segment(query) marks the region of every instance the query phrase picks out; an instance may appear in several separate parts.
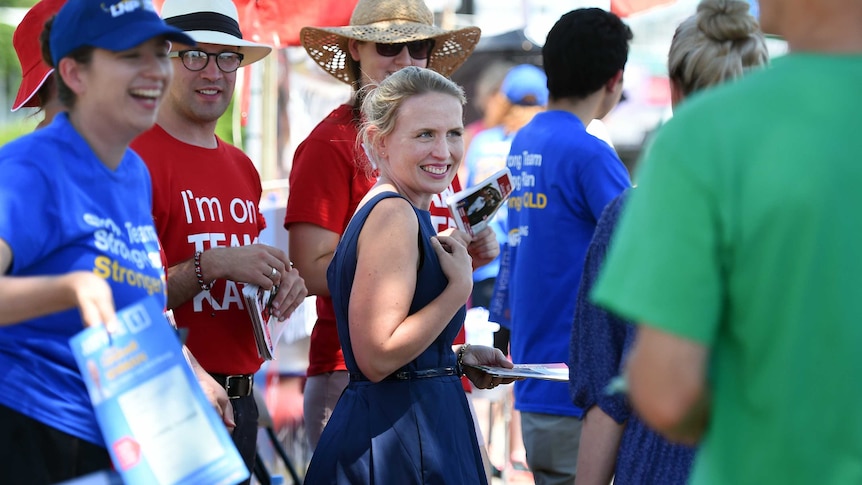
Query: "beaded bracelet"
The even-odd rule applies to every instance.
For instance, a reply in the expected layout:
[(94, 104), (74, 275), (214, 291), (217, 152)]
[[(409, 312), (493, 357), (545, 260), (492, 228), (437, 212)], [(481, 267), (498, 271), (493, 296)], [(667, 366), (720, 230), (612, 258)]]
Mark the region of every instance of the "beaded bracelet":
[(456, 369), (459, 376), (464, 376), (463, 361), (463, 357), (470, 345), (469, 343), (464, 343), (459, 349), (457, 356), (456, 365)]
[(198, 283), (203, 291), (209, 291), (212, 287), (215, 281), (214, 280), (208, 284), (204, 283), (200, 261), (201, 259), (202, 251), (196, 251), (194, 255), (194, 267), (195, 273), (197, 277)]

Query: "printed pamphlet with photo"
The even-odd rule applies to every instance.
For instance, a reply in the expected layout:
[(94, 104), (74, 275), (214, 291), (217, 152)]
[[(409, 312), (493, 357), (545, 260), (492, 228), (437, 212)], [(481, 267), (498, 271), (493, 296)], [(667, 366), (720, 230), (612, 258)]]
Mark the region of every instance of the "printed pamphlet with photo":
[(275, 350), (276, 344), (289, 320), (280, 321), (276, 318), (271, 318), (271, 308), (272, 302), (278, 290), (277, 286), (270, 290), (266, 290), (254, 284), (246, 284), (242, 290), (244, 302), (251, 320), (258, 352), (262, 359), (271, 360), (275, 359)]
[(476, 185), (460, 191), (448, 197), (446, 202), (458, 228), (472, 236), (484, 230), (488, 223), (497, 211), (506, 201), (513, 190), (510, 169), (504, 168)]

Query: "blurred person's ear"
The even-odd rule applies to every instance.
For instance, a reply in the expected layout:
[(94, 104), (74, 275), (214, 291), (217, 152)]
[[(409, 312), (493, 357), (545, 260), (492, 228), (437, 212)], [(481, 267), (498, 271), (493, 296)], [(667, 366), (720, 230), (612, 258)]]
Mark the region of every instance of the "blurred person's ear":
[(359, 62), (360, 58), (358, 47), (359, 41), (352, 39), (348, 39), (348, 50), (351, 57), (354, 61)]
[(670, 79), (671, 106), (673, 110), (685, 97), (684, 91), (678, 79)]
[(610, 78), (605, 84), (605, 88), (609, 93), (613, 93), (617, 90), (622, 91), (624, 70), (620, 70)]
[(56, 69), (63, 81), (76, 96), (81, 96), (86, 90), (85, 73), (84, 71), (88, 68), (70, 57), (65, 57), (60, 60)]

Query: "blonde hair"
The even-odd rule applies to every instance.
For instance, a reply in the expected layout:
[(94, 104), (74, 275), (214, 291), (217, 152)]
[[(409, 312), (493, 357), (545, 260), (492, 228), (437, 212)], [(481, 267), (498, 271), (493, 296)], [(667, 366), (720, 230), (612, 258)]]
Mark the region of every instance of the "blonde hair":
[(409, 65), (386, 77), (379, 85), (362, 87), (366, 91), (361, 107), (363, 118), (357, 139), (362, 145), (370, 161), (374, 164), (378, 157), (375, 146), (376, 141), (394, 131), (399, 110), (404, 101), (411, 97), (433, 92), (450, 95), (456, 98), (462, 106), (466, 103), (466, 98), (463, 90), (460, 86), (433, 70)]
[(766, 64), (768, 60), (768, 53), (764, 37), (757, 21), (749, 12), (749, 3), (742, 0), (704, 0), (698, 5), (697, 13), (681, 23), (676, 30), (671, 44), (668, 61), (669, 75), (672, 81), (676, 82), (683, 95), (687, 96), (699, 90), (722, 82), (740, 77), (749, 68)]

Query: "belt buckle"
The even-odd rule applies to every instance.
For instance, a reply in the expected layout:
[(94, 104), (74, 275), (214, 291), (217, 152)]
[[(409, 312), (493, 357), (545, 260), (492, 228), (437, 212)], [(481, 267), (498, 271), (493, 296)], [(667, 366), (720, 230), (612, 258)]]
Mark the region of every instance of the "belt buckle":
[[(245, 375), (228, 375), (225, 379), (225, 389), (228, 395), (229, 399), (235, 399), (251, 395), (252, 391), (251, 376)], [(232, 390), (234, 387), (232, 384), (234, 380), (246, 383), (246, 388), (244, 391), (241, 386), (236, 386), (236, 394), (232, 396)]]

